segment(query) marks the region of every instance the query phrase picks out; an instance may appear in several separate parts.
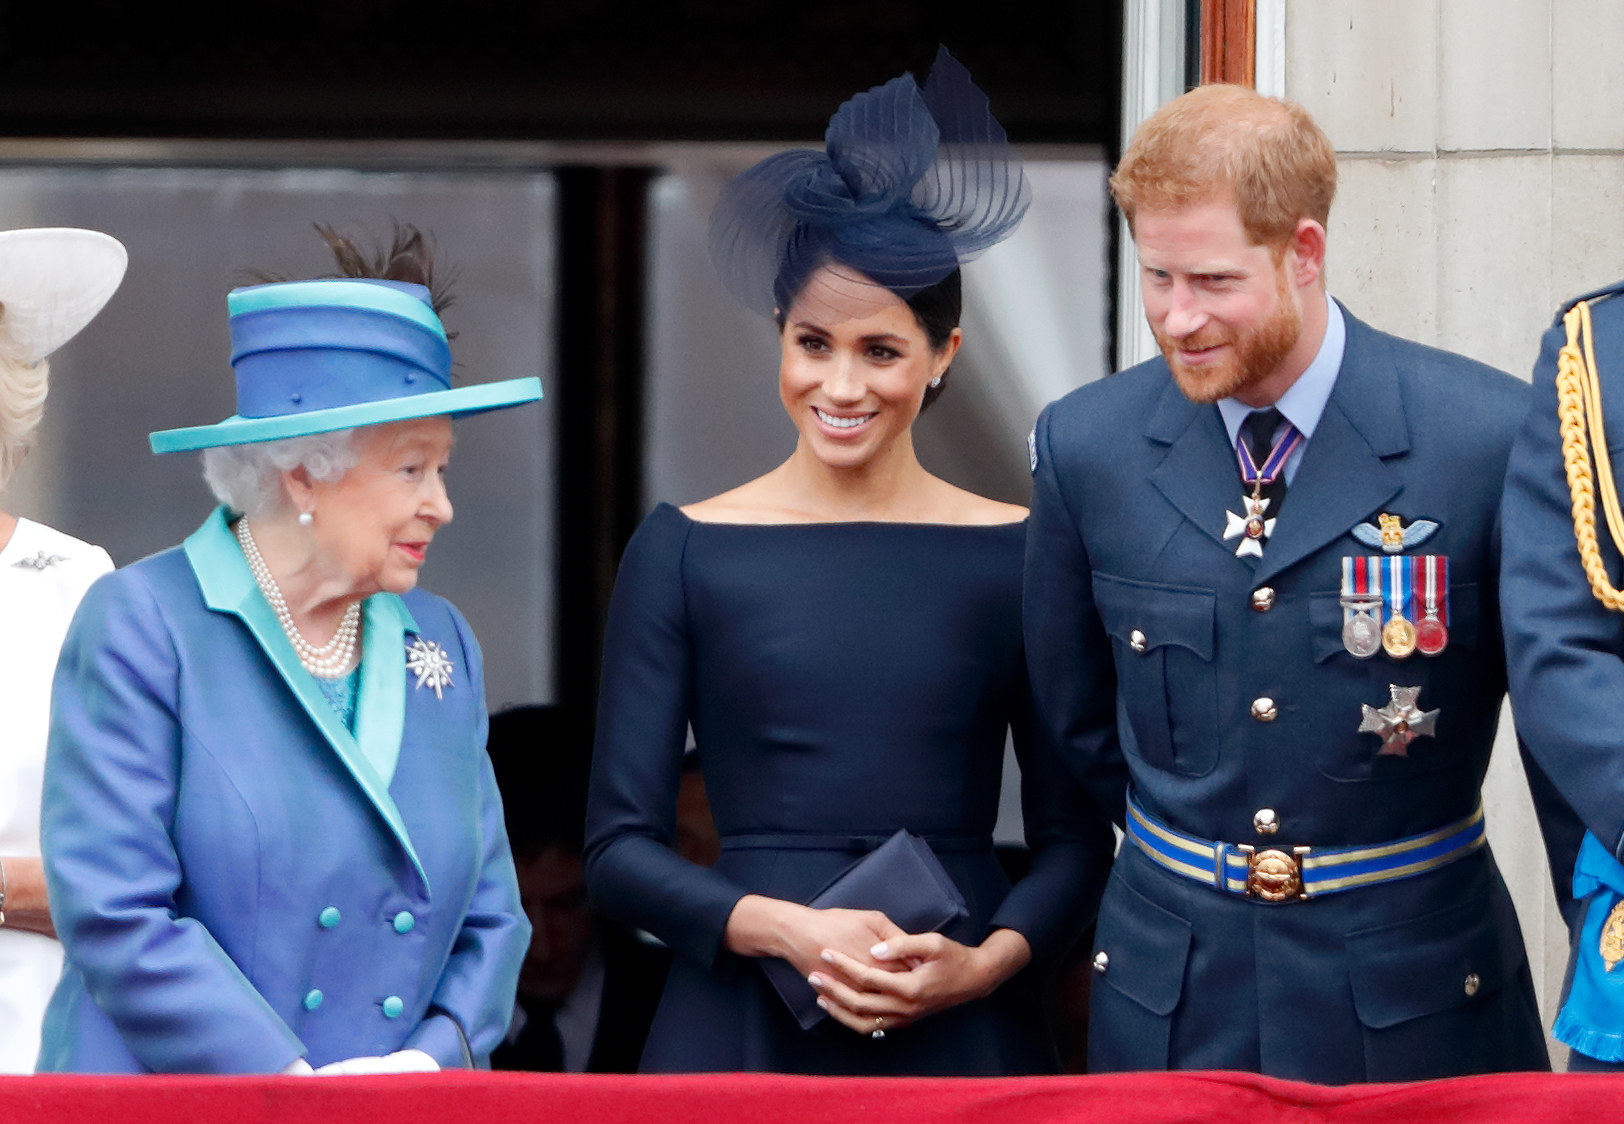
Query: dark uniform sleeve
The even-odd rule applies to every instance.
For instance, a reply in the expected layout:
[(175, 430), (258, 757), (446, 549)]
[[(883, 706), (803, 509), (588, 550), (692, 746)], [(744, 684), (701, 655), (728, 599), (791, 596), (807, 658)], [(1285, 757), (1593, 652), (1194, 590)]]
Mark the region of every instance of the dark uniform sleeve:
[(1111, 644), (1095, 606), (1091, 566), (1066, 495), (1063, 467), (1055, 458), (1057, 403), (1043, 411), (1033, 435), (1034, 485), (1028, 532), (1023, 599), (1023, 617), (1028, 668), (1037, 712), (1044, 736), (1051, 740), (1094, 806), (1119, 825), (1123, 822), (1127, 776), (1116, 729), (1116, 677)]
[(707, 966), (721, 949), (726, 922), (744, 891), (725, 877), (688, 861), (671, 849), (692, 682), (691, 651), (681, 568), (688, 523), (675, 509), (662, 507), (649, 516), (630, 541), (622, 560), (608, 615), (587, 826), (586, 875), (592, 897), (607, 913), (626, 924), (650, 931), (678, 953)]
[[(1534, 375), (1532, 406), (1511, 452), (1502, 510), (1501, 602), (1511, 699), (1518, 731), (1539, 768), (1530, 774), (1537, 802), (1550, 803), (1546, 775), (1589, 830), (1616, 855), (1624, 855), (1624, 615), (1604, 608), (1592, 594), (1577, 551), (1557, 417), (1556, 354), (1567, 338), (1560, 323), (1546, 334)], [(1608, 369), (1624, 370), (1624, 309), (1607, 308), (1606, 332), (1597, 311), (1597, 353), (1605, 381)], [(1559, 884), (1571, 870), (1571, 856), (1559, 857), (1571, 844), (1546, 825), (1547, 842)], [(1621, 566), (1598, 507), (1598, 531), (1611, 583), (1619, 585)], [(1612, 441), (1624, 436), (1624, 429), (1615, 422)]]

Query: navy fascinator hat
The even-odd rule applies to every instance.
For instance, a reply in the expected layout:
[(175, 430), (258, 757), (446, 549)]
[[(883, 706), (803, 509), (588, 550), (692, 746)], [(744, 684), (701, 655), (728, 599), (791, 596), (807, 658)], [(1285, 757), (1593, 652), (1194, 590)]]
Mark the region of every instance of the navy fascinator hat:
[(709, 251), (726, 286), (745, 307), (767, 314), (786, 308), (814, 271), (830, 262), (845, 265), (905, 299), (947, 277), (961, 265), (1011, 234), (1030, 205), (1030, 188), (1017, 155), (966, 69), (941, 47), (922, 89), (909, 73), (847, 100), (828, 123), (824, 151), (794, 150), (771, 156), (737, 176), (724, 188), (712, 216)]

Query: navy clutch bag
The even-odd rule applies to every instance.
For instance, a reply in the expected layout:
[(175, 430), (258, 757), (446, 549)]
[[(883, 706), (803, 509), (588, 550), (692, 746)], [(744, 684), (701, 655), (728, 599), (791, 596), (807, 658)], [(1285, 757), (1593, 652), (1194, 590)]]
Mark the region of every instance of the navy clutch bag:
[[(845, 908), (880, 911), (908, 933), (938, 932), (969, 914), (962, 895), (925, 840), (901, 829), (880, 846), (847, 867), (806, 904), (814, 908)], [(790, 962), (775, 957), (761, 960), (763, 970), (803, 1029), (809, 1029), (828, 1016), (816, 1003), (817, 993)]]

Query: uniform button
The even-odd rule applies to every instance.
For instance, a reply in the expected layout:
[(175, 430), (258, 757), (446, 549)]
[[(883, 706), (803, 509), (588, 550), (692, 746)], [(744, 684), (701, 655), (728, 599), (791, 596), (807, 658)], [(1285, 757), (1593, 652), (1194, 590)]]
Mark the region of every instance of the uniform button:
[(323, 909), (318, 916), (318, 923), (322, 929), (331, 929), (337, 926), (341, 920), (341, 912), (335, 907), (330, 906)]
[(1276, 833), (1279, 825), (1276, 814), (1273, 809), (1264, 808), (1257, 811), (1253, 818), (1254, 828), (1258, 834), (1268, 836)]
[(1259, 722), (1273, 722), (1278, 715), (1278, 709), (1273, 699), (1266, 697), (1259, 697), (1252, 702), (1250, 709), (1251, 716)]
[(311, 989), (304, 998), (303, 1005), (307, 1011), (313, 1011), (320, 1007), (324, 998), (323, 992), (318, 989)]
[(1251, 599), (1251, 607), (1258, 612), (1266, 612), (1274, 606), (1275, 600), (1275, 591), (1270, 587), (1264, 586), (1252, 592)]
[(393, 927), (396, 933), (401, 934), (409, 933), (415, 926), (415, 917), (408, 911), (400, 911), (393, 919)]
[(1130, 633), (1129, 640), (1129, 647), (1136, 653), (1142, 654), (1147, 650), (1147, 640), (1145, 635), (1142, 631), (1135, 629)]
[(397, 996), (390, 996), (383, 1001), (382, 1008), (385, 1017), (391, 1019), (397, 1018), (404, 1011), (404, 1002)]
[(1097, 952), (1093, 960), (1093, 968), (1098, 974), (1106, 974), (1109, 964), (1109, 958), (1107, 953), (1103, 950)]
[(1470, 973), (1465, 977), (1463, 988), (1465, 995), (1469, 997), (1473, 997), (1479, 992), (1481, 985), (1481, 980), (1478, 974), (1474, 973)]

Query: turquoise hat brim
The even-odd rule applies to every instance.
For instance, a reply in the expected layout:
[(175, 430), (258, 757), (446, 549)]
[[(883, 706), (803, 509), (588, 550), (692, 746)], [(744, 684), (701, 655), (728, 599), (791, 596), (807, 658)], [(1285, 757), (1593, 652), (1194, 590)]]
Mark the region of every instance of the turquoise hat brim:
[(162, 454), (304, 436), (344, 429), (439, 415), (463, 416), (539, 401), (543, 395), (539, 378), (533, 377), (495, 382), (268, 418), (231, 417), (212, 425), (167, 430), (150, 433), (149, 440), (153, 453)]

